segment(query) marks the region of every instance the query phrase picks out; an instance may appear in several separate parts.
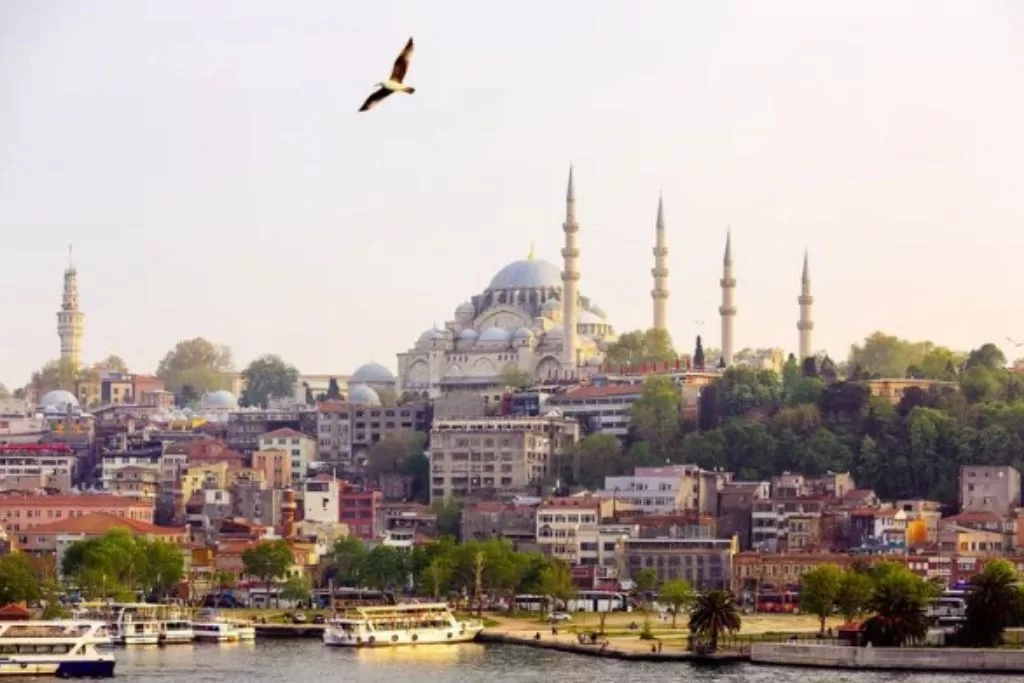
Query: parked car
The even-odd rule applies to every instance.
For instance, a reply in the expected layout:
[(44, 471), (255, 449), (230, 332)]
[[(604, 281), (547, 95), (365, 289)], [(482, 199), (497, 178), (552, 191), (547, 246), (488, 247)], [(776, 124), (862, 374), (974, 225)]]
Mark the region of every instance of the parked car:
[(295, 613), (291, 615), (291, 620), (293, 624), (303, 624), (307, 622), (307, 618), (305, 614), (301, 613)]
[(317, 624), (323, 624), (327, 621), (326, 620), (323, 614), (318, 614), (313, 617), (312, 623)]
[(551, 624), (552, 623), (571, 620), (572, 618), (570, 614), (566, 612), (555, 612), (549, 615), (548, 620)]

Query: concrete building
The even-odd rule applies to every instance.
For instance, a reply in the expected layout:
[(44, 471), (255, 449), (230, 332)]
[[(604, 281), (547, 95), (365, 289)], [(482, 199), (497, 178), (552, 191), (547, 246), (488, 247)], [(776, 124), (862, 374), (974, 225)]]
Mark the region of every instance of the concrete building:
[(292, 456), (287, 450), (273, 449), (253, 452), (253, 468), (262, 472), (268, 488), (282, 490), (292, 485)]
[(19, 490), (28, 491), (44, 488), (51, 488), (66, 494), (75, 480), (78, 467), (78, 457), (66, 444), (2, 444), (0, 448), (0, 487), (4, 490)]
[(322, 474), (307, 480), (304, 485), (303, 500), (303, 520), (322, 523), (338, 523), (340, 517), (341, 483), (332, 475)]
[(490, 538), (504, 538), (516, 543), (531, 543), (535, 540), (537, 528), (536, 523), (538, 504), (517, 504), (512, 502), (484, 501), (465, 506), (462, 512), (460, 537), (463, 541), (472, 540), (482, 540)]
[(497, 491), (516, 491), (535, 484), (550, 474), (550, 465), (556, 456), (570, 452), (579, 438), (579, 425), (577, 421), (558, 417), (494, 417), (477, 419), (457, 419), (436, 421), (432, 430), (429, 457), (431, 465), (431, 500), (464, 499), (472, 495), (490, 495)]
[(609, 433), (622, 440), (627, 435), (631, 417), (632, 405), (642, 395), (643, 385), (633, 384), (577, 387), (561, 394), (556, 394), (547, 399), (547, 407), (559, 410), (564, 417), (587, 421), (590, 430)]
[(959, 502), (962, 511), (987, 511), (1006, 516), (1012, 515), (1014, 510), (1021, 506), (1021, 474), (1015, 468), (1008, 466), (975, 466), (961, 466), (959, 479), (960, 489)]
[[(362, 462), (368, 449), (375, 443), (390, 436), (409, 436), (416, 432), (428, 433), (431, 416), (430, 406), (425, 403), (412, 403), (399, 406), (381, 407), (376, 393), (365, 387), (358, 387), (351, 392), (350, 401), (330, 401), (321, 403), (317, 409), (318, 461), (323, 464), (344, 467)], [(352, 398), (362, 402), (352, 402)]]
[(641, 538), (634, 537), (624, 540), (623, 573), (632, 578), (642, 569), (654, 569), (657, 573), (659, 582), (675, 579), (683, 579), (699, 590), (729, 588), (732, 571), (732, 558), (739, 550), (738, 538), (734, 537), (726, 539), (704, 538), (674, 538), (670, 537), (654, 538)]
[(383, 497), (380, 491), (358, 489), (344, 484), (339, 496), (340, 510), (340, 521), (348, 526), (351, 534), (363, 540), (370, 541), (375, 540), (382, 531), (378, 528), (379, 508), (383, 501)]
[(284, 450), (289, 453), (291, 462), (291, 482), (303, 482), (309, 474), (310, 465), (317, 460), (317, 441), (306, 434), (290, 428), (283, 428), (261, 435), (258, 442), (260, 451), (273, 450)]
[(536, 544), (542, 553), (561, 560), (573, 567), (592, 567), (596, 570), (586, 575), (591, 579), (591, 583), (618, 576), (618, 558), (621, 554), (621, 544), (629, 536), (630, 530), (619, 525), (603, 525), (602, 520), (612, 518), (612, 505), (610, 500), (592, 496), (573, 496), (544, 500), (536, 510)]
[[(272, 409), (227, 409), (227, 446), (246, 455), (250, 455), (259, 449), (259, 439), (263, 435), (278, 429), (289, 428), (303, 433), (312, 438), (317, 438), (317, 411), (312, 407), (302, 405)], [(227, 401), (230, 395), (217, 400)]]
[(0, 495), (0, 521), (9, 533), (24, 532), (44, 523), (97, 513), (104, 513), (132, 520), (147, 522), (153, 522), (153, 503), (128, 497), (105, 494), (53, 495), (41, 495), (5, 493)]

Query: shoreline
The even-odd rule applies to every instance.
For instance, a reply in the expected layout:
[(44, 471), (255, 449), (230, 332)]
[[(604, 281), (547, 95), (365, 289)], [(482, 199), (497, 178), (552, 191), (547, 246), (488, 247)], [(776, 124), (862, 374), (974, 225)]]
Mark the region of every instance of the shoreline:
[(632, 652), (609, 646), (600, 646), (568, 642), (552, 639), (535, 639), (531, 636), (492, 632), (488, 633), (485, 629), (477, 638), (475, 642), (514, 645), (564, 652), (583, 656), (605, 658), (627, 661), (664, 662), (680, 662), (722, 664), (750, 662), (749, 654), (733, 653), (725, 653), (713, 655), (702, 655), (691, 652), (654, 652), (638, 651)]

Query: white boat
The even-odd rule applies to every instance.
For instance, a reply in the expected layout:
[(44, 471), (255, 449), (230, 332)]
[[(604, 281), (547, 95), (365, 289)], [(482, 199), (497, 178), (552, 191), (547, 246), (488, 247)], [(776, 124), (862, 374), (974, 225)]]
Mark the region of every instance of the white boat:
[(161, 624), (158, 614), (161, 606), (147, 603), (116, 603), (111, 606), (114, 616), (114, 640), (119, 644), (128, 646), (133, 645), (155, 645), (160, 642)]
[(192, 628), (195, 640), (198, 642), (212, 642), (216, 643), (235, 642), (239, 642), (240, 639), (238, 630), (230, 623), (223, 621), (198, 621), (192, 623)]
[(231, 625), (237, 631), (240, 642), (253, 642), (256, 638), (256, 629), (253, 622), (241, 619), (234, 619), (226, 618), (221, 620)]
[(165, 645), (191, 643), (194, 639), (194, 632), (192, 624), (189, 620), (182, 618), (169, 618), (160, 622), (160, 643)]
[(114, 676), (115, 659), (112, 651), (101, 651), (104, 645), (109, 645), (108, 626), (103, 621), (38, 621), (0, 622), (0, 676), (26, 675), (33, 676), (54, 676), (62, 678), (101, 678)]
[(351, 647), (379, 647), (422, 644), (455, 643), (473, 641), (483, 628), (482, 623), (474, 621), (458, 621), (445, 603), (424, 603), (353, 608), (346, 616), (332, 619), (325, 628), (323, 638), (325, 645)]

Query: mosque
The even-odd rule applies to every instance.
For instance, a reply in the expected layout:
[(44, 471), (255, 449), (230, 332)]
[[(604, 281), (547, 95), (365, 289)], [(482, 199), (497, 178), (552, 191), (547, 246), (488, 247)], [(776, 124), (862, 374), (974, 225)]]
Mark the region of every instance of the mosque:
[[(496, 386), (506, 369), (515, 369), (539, 382), (579, 379), (599, 371), (608, 345), (617, 339), (614, 327), (600, 307), (577, 289), (580, 278), (575, 188), (570, 167), (566, 204), (562, 268), (534, 256), (532, 248), (528, 258), (507, 264), (492, 279), (486, 289), (455, 308), (454, 319), (423, 332), (410, 350), (397, 354), (397, 377), (378, 364), (365, 365), (354, 373), (348, 384), (389, 384), (399, 392), (414, 392), (428, 398), (454, 391), (480, 389)], [(652, 300), (654, 328), (667, 329), (668, 278), (666, 234), (663, 207), (659, 199), (655, 233)], [(733, 273), (731, 238), (727, 237), (723, 263), (721, 319), (722, 360), (726, 366), (733, 364), (736, 279)], [(811, 355), (811, 307), (810, 282), (805, 254), (800, 304), (799, 343), (801, 359)]]

